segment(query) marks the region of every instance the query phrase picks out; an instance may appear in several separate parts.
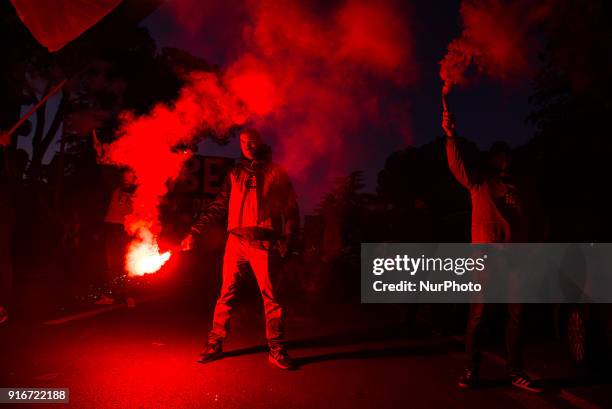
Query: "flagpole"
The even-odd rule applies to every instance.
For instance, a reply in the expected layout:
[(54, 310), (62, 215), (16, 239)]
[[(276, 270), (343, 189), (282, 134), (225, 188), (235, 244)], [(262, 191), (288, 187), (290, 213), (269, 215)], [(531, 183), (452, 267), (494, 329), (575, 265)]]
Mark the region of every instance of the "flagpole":
[(18, 130), (18, 129), (24, 122), (30, 118), (32, 114), (38, 110), (47, 100), (61, 89), (66, 83), (68, 79), (64, 79), (57, 84), (42, 98), (22, 117), (17, 121), (17, 123), (6, 132), (0, 132), (0, 145), (4, 145), (9, 143), (11, 135)]

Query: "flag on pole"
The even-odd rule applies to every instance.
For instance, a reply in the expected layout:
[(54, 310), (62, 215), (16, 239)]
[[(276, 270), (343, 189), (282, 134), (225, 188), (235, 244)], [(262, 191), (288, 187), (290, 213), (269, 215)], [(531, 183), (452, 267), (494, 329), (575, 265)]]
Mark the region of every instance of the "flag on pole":
[(20, 18), (35, 38), (51, 52), (57, 51), (76, 38), (99, 21), (116, 7), (122, 0), (11, 0)]

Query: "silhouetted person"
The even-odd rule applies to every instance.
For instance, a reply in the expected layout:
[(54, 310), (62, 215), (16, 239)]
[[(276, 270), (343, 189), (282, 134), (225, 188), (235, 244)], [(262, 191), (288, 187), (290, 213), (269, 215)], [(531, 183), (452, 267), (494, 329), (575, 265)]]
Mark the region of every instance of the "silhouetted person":
[(20, 149), (18, 150), (8, 147), (0, 148), (0, 325), (8, 320), (8, 313), (11, 302), (13, 274), (13, 265), (12, 254), (15, 224), (16, 212), (18, 204), (18, 192), (28, 160), (28, 156), (26, 152)]
[[(496, 243), (529, 242), (529, 227), (525, 194), (513, 177), (511, 170), (511, 152), (509, 146), (501, 141), (492, 146), (484, 165), (468, 163), (463, 147), (462, 141), (457, 138), (454, 120), (445, 109), (442, 126), (447, 136), (447, 157), (450, 170), (459, 182), (470, 192), (472, 207), (472, 243)], [(508, 316), (505, 339), (507, 356), (507, 371), (513, 385), (534, 392), (540, 391), (524, 373), (522, 366), (521, 327), (523, 304), (507, 304)], [(465, 338), (466, 352), (468, 361), (464, 372), (459, 381), (459, 386), (464, 388), (473, 387), (477, 384), (480, 364), (483, 315), (489, 310), (489, 304), (475, 303), (470, 306), (468, 322)]]
[(266, 321), (266, 335), (269, 347), (269, 361), (282, 369), (290, 369), (294, 364), (286, 351), (284, 343), (284, 308), (278, 301), (275, 285), (275, 278), (279, 272), (281, 257), (287, 253), (297, 235), (299, 227), (299, 211), (295, 193), (288, 175), (284, 169), (271, 161), (269, 148), (263, 144), (259, 133), (251, 128), (240, 133), (240, 141), (243, 158), (229, 173), (218, 196), (194, 225), (190, 234), (182, 241), (182, 249), (187, 250), (192, 247), (193, 235), (204, 233), (207, 225), (214, 221), (227, 218), (228, 237), (223, 262), (222, 288), (215, 307), (212, 328), (200, 362), (204, 363), (222, 358), (222, 343), (228, 333), (233, 304), (239, 279), (245, 265), (250, 265), (259, 287), (263, 301)]
[(131, 170), (125, 170), (122, 175), (121, 183), (112, 193), (110, 202), (104, 219), (105, 225), (105, 245), (106, 265), (105, 286), (108, 286), (95, 303), (101, 305), (125, 301), (127, 302), (129, 306), (133, 306), (134, 300), (126, 295), (127, 275), (125, 265), (125, 256), (127, 247), (129, 243), (129, 237), (124, 228), (125, 217), (132, 213), (132, 206), (133, 196), (136, 186), (136, 174)]

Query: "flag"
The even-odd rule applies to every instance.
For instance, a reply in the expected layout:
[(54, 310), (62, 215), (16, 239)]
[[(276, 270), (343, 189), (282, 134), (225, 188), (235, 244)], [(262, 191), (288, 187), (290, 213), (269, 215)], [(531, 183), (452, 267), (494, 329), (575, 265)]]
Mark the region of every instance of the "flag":
[(35, 38), (51, 52), (57, 51), (89, 29), (110, 12), (124, 0), (11, 0), (20, 18)]

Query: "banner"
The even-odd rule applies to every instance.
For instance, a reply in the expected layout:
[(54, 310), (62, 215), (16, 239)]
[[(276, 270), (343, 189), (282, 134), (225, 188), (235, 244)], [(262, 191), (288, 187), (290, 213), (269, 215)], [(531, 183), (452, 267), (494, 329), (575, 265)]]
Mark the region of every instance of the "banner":
[(57, 51), (76, 38), (99, 21), (116, 7), (123, 0), (11, 0), (20, 18), (35, 38), (51, 52)]

